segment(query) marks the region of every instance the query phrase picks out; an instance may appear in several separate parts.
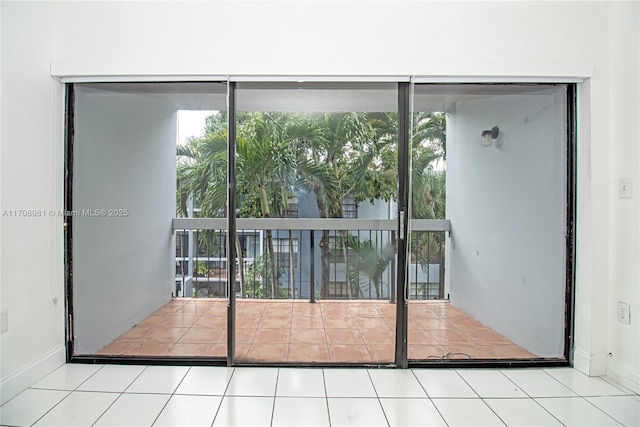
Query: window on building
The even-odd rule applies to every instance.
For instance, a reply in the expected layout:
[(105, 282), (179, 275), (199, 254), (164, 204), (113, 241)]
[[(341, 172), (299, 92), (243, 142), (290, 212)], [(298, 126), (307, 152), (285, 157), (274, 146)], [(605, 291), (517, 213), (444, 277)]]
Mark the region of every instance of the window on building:
[(354, 193), (349, 193), (344, 197), (342, 205), (343, 205), (343, 218), (358, 218), (357, 205)]
[(293, 268), (296, 268), (298, 263), (298, 238), (290, 239), (292, 240), (291, 251), (290, 248), (290, 240), (287, 236), (287, 238), (273, 238), (274, 251), (276, 254), (277, 261), (279, 265), (285, 268), (290, 268), (290, 253), (292, 253)]
[(293, 197), (288, 200), (287, 217), (290, 218), (298, 218), (298, 199), (297, 197)]

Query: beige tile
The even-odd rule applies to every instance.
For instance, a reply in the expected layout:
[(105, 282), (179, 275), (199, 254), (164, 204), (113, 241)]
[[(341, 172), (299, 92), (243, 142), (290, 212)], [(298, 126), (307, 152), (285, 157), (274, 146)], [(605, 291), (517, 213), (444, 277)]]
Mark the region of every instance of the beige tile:
[(289, 329), (268, 329), (258, 328), (251, 342), (256, 343), (289, 343)]
[(207, 354), (207, 352), (211, 346), (210, 344), (194, 344), (176, 343), (174, 346), (165, 351), (164, 355), (171, 356), (182, 357), (199, 356), (203, 356)]
[(445, 345), (444, 347), (447, 353), (447, 358), (458, 359), (487, 359), (492, 357), (490, 355), (483, 347), (475, 345)]
[(327, 345), (319, 344), (289, 344), (288, 362), (329, 362), (329, 355)]
[(269, 317), (263, 316), (259, 324), (259, 328), (290, 328), (292, 323), (291, 317), (272, 317), (274, 316)]
[(222, 331), (222, 329), (202, 328), (192, 327), (180, 338), (178, 342), (183, 343), (195, 344), (200, 343), (206, 343), (210, 344), (214, 342), (217, 337)]
[(444, 347), (438, 345), (434, 345), (416, 344), (410, 342), (408, 346), (408, 358), (412, 360), (436, 360), (444, 357), (447, 352)]
[(435, 339), (437, 340), (439, 344), (444, 345), (473, 344), (474, 343), (469, 336), (460, 331), (454, 330), (432, 330), (430, 332)]
[(180, 327), (190, 327), (200, 319), (201, 315), (193, 315), (180, 313), (176, 312), (169, 316), (164, 316), (166, 317), (162, 324), (167, 326)]
[(257, 328), (261, 319), (261, 316), (236, 316), (235, 321), (235, 328)]
[(192, 327), (193, 326), (200, 328), (226, 328), (227, 322), (227, 318), (224, 316), (209, 316), (203, 315), (193, 323)]
[(292, 317), (293, 307), (291, 303), (282, 304), (284, 303), (272, 303), (267, 305), (263, 314), (264, 317)]
[(340, 329), (357, 329), (356, 320), (350, 317), (339, 317), (341, 316), (334, 317), (330, 317), (324, 316), (323, 320), (325, 328)]
[(163, 355), (165, 351), (169, 349), (173, 344), (168, 342), (143, 342), (134, 344), (127, 352), (126, 355), (137, 355), (152, 356)]
[(362, 305), (353, 305), (347, 306), (353, 318), (354, 317), (363, 317), (370, 318), (368, 317), (378, 318), (382, 316), (378, 310), (374, 306), (370, 305)]
[(147, 327), (139, 326), (135, 326), (117, 339), (120, 341), (134, 341), (139, 340), (145, 337), (153, 328), (152, 326)]
[(374, 345), (385, 344), (390, 345), (395, 343), (395, 332), (388, 330), (381, 330), (370, 329), (366, 330), (360, 330), (360, 333), (362, 336), (366, 345)]
[(297, 304), (293, 305), (293, 318), (300, 317), (322, 317), (322, 310), (318, 304), (312, 304), (306, 303), (305, 305)]
[(328, 347), (330, 359), (331, 362), (340, 363), (370, 363), (372, 360), (366, 345), (342, 344), (330, 344)]
[(227, 347), (226, 343), (224, 344), (212, 344), (208, 349), (204, 355), (206, 356), (215, 357), (226, 357), (227, 355)]
[(278, 344), (274, 343), (253, 343), (247, 353), (245, 358), (250, 361), (271, 362), (282, 362), (287, 360), (288, 350), (288, 344), (282, 343)]
[(176, 342), (187, 332), (189, 328), (183, 327), (160, 326), (153, 329), (149, 334), (145, 336), (145, 341), (166, 342)]
[(361, 330), (365, 329), (384, 330), (391, 330), (390, 326), (386, 320), (380, 317), (378, 318), (370, 318), (363, 317), (361, 318), (356, 318), (355, 321), (357, 328)]
[(205, 314), (210, 310), (211, 306), (210, 302), (204, 303), (188, 303), (181, 306), (175, 313), (181, 313), (189, 315), (201, 315)]
[(329, 344), (350, 344), (354, 345), (359, 344), (365, 344), (360, 333), (358, 330), (350, 329), (325, 329), (326, 339)]
[(475, 329), (484, 329), (488, 327), (472, 317), (461, 316), (459, 317), (452, 317), (448, 319), (449, 323), (455, 327), (462, 330)]
[(326, 343), (325, 333), (325, 329), (292, 329), (291, 334), (289, 340), (290, 343), (301, 343), (322, 344)]
[(511, 341), (496, 332), (489, 329), (474, 329), (472, 330), (466, 331), (467, 335), (471, 338), (473, 342), (482, 345), (504, 345), (513, 344)]
[(291, 325), (292, 328), (324, 328), (324, 324), (321, 316), (312, 317), (306, 316), (297, 316), (294, 314)]
[(417, 319), (416, 322), (424, 329), (428, 331), (435, 330), (440, 330), (451, 329), (452, 325), (445, 319), (441, 318), (424, 318), (422, 319)]
[(438, 345), (439, 343), (433, 335), (428, 332), (421, 329), (415, 330), (417, 329), (408, 329), (408, 342), (412, 344)]
[[(245, 328), (241, 329), (236, 329), (235, 334), (235, 342), (238, 343), (251, 343), (256, 332), (256, 330), (254, 329), (248, 328)], [(216, 340), (216, 342), (221, 342), (217, 340)]]
[(136, 345), (136, 342), (130, 341), (120, 341), (118, 340), (104, 347), (104, 348), (97, 352), (97, 354), (102, 355), (124, 355)]
[(382, 363), (390, 363), (394, 362), (395, 358), (395, 345), (377, 345), (367, 345), (368, 350), (373, 362)]

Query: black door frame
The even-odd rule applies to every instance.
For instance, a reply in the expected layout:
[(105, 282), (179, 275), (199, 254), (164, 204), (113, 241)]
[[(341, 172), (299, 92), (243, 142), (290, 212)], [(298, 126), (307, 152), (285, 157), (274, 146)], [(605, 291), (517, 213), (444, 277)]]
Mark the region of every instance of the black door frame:
[[(577, 169), (576, 102), (576, 88), (576, 83), (560, 84), (567, 88), (566, 118), (567, 122), (566, 149), (566, 246), (565, 293), (565, 349), (563, 358), (490, 360), (475, 362), (454, 359), (421, 361), (408, 361), (408, 309), (405, 288), (408, 271), (407, 264), (409, 185), (411, 91), (413, 83), (398, 81), (398, 239), (398, 269), (396, 277), (396, 322), (395, 359), (393, 364), (372, 364), (378, 366), (403, 368), (412, 367), (523, 367), (568, 366), (572, 365), (572, 352), (574, 337), (575, 265), (576, 247), (576, 173)], [(80, 363), (115, 363), (156, 365), (283, 366), (307, 366), (299, 363), (244, 364), (234, 361), (233, 356), (235, 348), (235, 293), (231, 281), (227, 284), (228, 300), (228, 311), (227, 358), (128, 356), (113, 356), (74, 354), (73, 260), (73, 237), (72, 216), (63, 218), (62, 225), (64, 232), (64, 266), (66, 303), (65, 334), (67, 362)], [(236, 122), (235, 99), (236, 83), (228, 80), (228, 176), (227, 255), (228, 259), (235, 259), (235, 245), (228, 243), (235, 241), (236, 227), (235, 208), (235, 150)], [(65, 83), (65, 120), (64, 211), (73, 211), (74, 131), (74, 83)], [(371, 364), (353, 363), (310, 363), (309, 366), (372, 366)], [(236, 267), (234, 262), (227, 262), (227, 277), (235, 277)]]

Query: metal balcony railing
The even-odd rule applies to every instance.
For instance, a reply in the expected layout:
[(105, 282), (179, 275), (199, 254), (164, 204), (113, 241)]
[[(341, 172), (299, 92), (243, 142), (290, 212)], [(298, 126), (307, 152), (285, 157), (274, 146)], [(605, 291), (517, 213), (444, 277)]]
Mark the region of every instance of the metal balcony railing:
[[(393, 219), (335, 219), (237, 218), (236, 223), (236, 237), (233, 243), (239, 256), (234, 260), (236, 274), (232, 285), (237, 298), (252, 298), (335, 299), (395, 299), (397, 259), (396, 240), (397, 221)], [(215, 218), (174, 218), (173, 227), (176, 238), (176, 295), (188, 297), (227, 297), (229, 280), (227, 270), (227, 220)], [(410, 258), (406, 293), (409, 299), (441, 299), (445, 297), (444, 274), (445, 243), (450, 227), (449, 220), (410, 220)]]

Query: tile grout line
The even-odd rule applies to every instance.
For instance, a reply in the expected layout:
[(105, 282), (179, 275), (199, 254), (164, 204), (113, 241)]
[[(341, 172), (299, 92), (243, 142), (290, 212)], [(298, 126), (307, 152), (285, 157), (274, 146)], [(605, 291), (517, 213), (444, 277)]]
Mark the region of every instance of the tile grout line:
[(510, 378), (500, 369), (497, 370), (512, 383), (518, 387), (521, 391), (527, 395), (528, 399), (532, 400), (534, 402), (555, 419), (561, 424), (564, 425), (559, 419), (542, 405), (522, 387), (518, 385), (515, 381)]
[(326, 373), (324, 368), (321, 369), (323, 380), (324, 390), (327, 413), (329, 424), (330, 427), (331, 425), (331, 416), (329, 406), (328, 394), (326, 386), (326, 378), (325, 373)]
[(227, 381), (227, 383), (219, 404), (217, 409), (216, 410), (214, 417), (212, 421), (211, 426), (212, 427), (216, 420), (222, 405), (222, 404), (227, 396), (226, 394), (229, 387), (231, 381), (235, 373), (235, 369), (234, 367), (230, 367), (232, 370), (231, 375)]
[(115, 403), (125, 392), (140, 376), (148, 367), (149, 366), (145, 366), (141, 371), (131, 382), (128, 386), (124, 388), (122, 392), (118, 393), (118, 396), (114, 400), (96, 419), (90, 426), (94, 426), (99, 420)]
[[(72, 390), (71, 391), (65, 390), (63, 391), (67, 391), (67, 395), (48, 410), (37, 419), (31, 425), (33, 426), (49, 413), (61, 403), (65, 400), (75, 391), (83, 384), (96, 374), (98, 371), (102, 370), (105, 366), (106, 365), (102, 365), (102, 367), (98, 369), (92, 374), (88, 377)], [(19, 395), (16, 395), (15, 397), (6, 402), (2, 406), (6, 405), (9, 402)], [(55, 372), (55, 370), (52, 372), (51, 373)]]
[(189, 366), (189, 368), (173, 391), (161, 409), (156, 416), (151, 424), (152, 427), (156, 422), (164, 410), (175, 394), (175, 393), (184, 380), (191, 370), (193, 366)]
[(384, 417), (387, 424), (387, 426), (391, 426), (388, 418), (381, 401), (373, 380), (370, 373), (370, 369), (366, 369), (366, 372), (372, 386), (374, 390), (375, 396), (376, 394), (376, 399), (382, 411)]
[(440, 416), (447, 426), (448, 427), (449, 427), (449, 423), (447, 421), (444, 417), (440, 410), (435, 403), (427, 391), (424, 386), (415, 373), (414, 369), (410, 369), (412, 373), (412, 374), (418, 383), (425, 393), (427, 397)]
[[(622, 426), (624, 426), (624, 423), (623, 423), (617, 419), (612, 415), (602, 409), (587, 399), (587, 397), (580, 395), (580, 398), (587, 402), (587, 403), (595, 408), (613, 420), (618, 423)], [(609, 397), (620, 397), (618, 396), (606, 396)], [(603, 396), (595, 396), (598, 397), (605, 397)]]
[(273, 421), (275, 413), (275, 409), (277, 394), (278, 383), (279, 383), (280, 368), (277, 368), (276, 381), (274, 391), (273, 401), (269, 426), (272, 427), (273, 425)]

